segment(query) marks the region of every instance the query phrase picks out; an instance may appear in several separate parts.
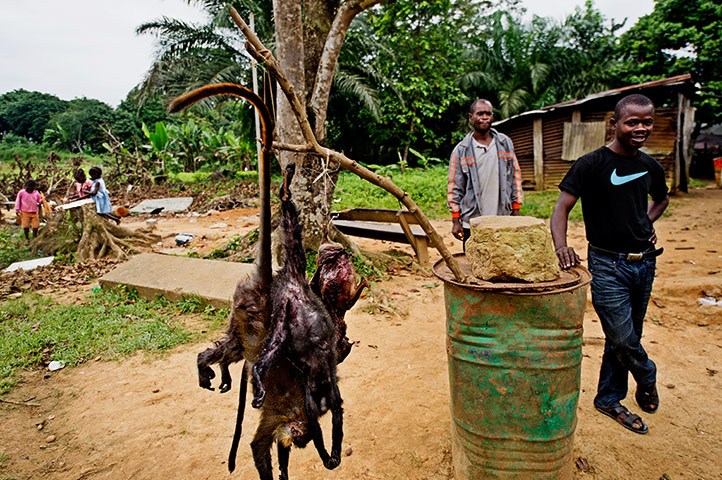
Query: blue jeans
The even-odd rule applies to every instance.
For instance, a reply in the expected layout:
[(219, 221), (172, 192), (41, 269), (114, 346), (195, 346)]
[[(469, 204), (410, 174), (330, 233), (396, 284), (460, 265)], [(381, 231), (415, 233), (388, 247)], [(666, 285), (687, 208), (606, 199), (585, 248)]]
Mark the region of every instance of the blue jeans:
[(595, 406), (603, 408), (615, 407), (627, 396), (628, 372), (631, 372), (637, 384), (646, 387), (656, 382), (656, 365), (648, 356), (641, 344), (643, 322), (650, 297), (655, 273), (656, 259), (652, 258), (639, 261), (629, 261), (620, 257), (615, 259), (599, 255), (589, 251), (589, 268), (593, 277), (591, 285), (593, 307), (600, 319), (606, 338), (597, 393), (594, 402)]

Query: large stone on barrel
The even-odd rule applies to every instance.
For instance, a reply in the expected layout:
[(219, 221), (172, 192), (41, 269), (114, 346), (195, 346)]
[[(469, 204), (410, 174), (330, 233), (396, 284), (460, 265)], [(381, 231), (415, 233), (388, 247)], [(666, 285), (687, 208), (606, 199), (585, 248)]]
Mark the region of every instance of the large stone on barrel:
[(533, 217), (517, 216), (482, 216), (471, 220), (471, 237), (466, 243), (466, 255), (475, 276), (483, 280), (497, 282), (511, 281), (542, 282), (555, 280), (560, 277), (560, 270), (554, 250), (552, 238), (544, 221)]

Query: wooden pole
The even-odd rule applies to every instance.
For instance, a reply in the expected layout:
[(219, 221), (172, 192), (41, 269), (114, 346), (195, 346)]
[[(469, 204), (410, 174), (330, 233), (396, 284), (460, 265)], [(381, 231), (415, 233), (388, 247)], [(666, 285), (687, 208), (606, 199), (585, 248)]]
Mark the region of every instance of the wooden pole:
[(539, 191), (544, 190), (544, 171), (543, 148), (543, 122), (542, 118), (536, 118), (533, 122), (533, 154), (534, 168), (535, 190)]

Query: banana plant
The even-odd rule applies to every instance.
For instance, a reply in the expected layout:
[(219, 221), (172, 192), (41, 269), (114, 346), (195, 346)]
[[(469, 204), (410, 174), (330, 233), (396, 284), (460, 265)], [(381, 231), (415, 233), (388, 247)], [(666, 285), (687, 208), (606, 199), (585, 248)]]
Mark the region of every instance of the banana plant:
[(155, 130), (151, 132), (145, 123), (142, 123), (142, 131), (150, 143), (143, 146), (150, 150), (151, 155), (160, 163), (160, 170), (165, 174), (167, 165), (166, 164), (170, 156), (168, 149), (170, 143), (170, 139), (164, 124), (160, 121), (155, 123)]

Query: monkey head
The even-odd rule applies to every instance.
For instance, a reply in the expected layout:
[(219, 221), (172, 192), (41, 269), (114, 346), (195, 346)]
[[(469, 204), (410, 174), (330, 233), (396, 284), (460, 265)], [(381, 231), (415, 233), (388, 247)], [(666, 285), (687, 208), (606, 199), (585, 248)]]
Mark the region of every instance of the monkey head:
[(309, 432), (305, 410), (302, 406), (295, 406), (285, 422), (278, 427), (275, 434), (276, 441), (281, 445), (287, 448), (291, 446), (292, 444), (299, 448), (304, 448), (311, 440), (311, 436)]

